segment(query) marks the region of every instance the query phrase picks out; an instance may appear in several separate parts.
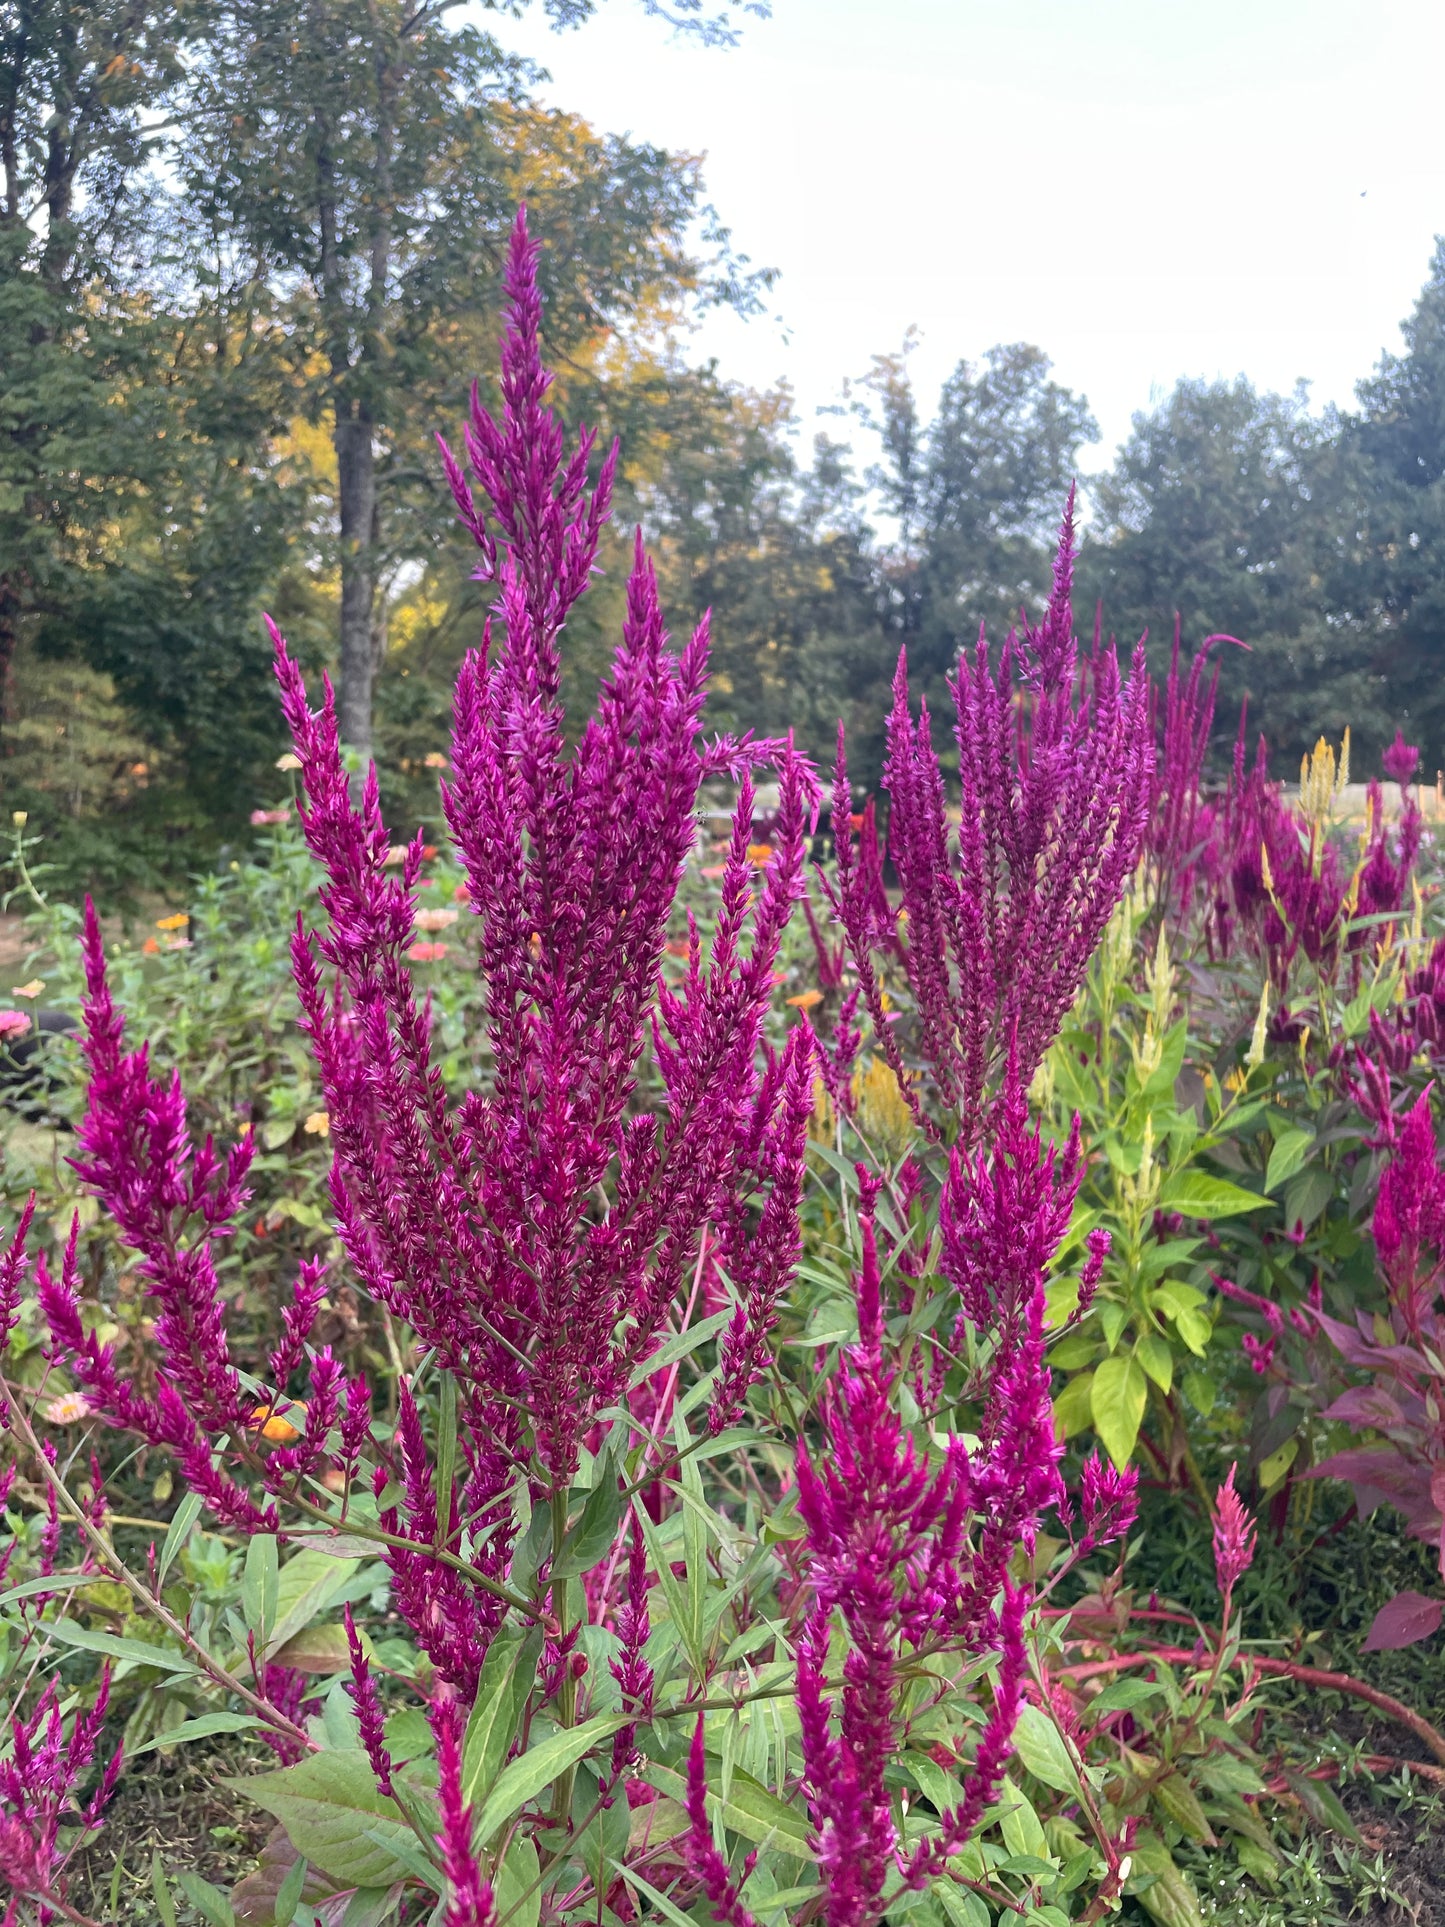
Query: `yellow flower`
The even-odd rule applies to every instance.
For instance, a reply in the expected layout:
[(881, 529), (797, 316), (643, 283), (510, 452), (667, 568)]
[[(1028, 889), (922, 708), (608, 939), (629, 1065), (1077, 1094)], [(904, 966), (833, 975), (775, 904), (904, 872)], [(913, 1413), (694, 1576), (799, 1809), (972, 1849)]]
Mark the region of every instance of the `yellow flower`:
[(25, 984), (16, 987), (13, 994), (18, 997), (30, 999), (38, 997), (45, 988), (45, 981), (38, 978), (33, 978)]
[(438, 908), (418, 911), (414, 919), (417, 929), (428, 932), (433, 932), (446, 928), (457, 921), (459, 912), (454, 908)]
[(447, 767), (447, 757), (443, 752), (434, 751), (426, 754), (423, 760), (425, 767), (435, 769), (443, 769)]
[(809, 1010), (815, 1007), (823, 1001), (823, 992), (816, 988), (810, 988), (799, 995), (788, 998), (786, 1002), (789, 1006), (803, 1010)]
[(170, 916), (157, 920), (154, 927), (164, 931), (176, 931), (185, 928), (190, 920), (188, 915), (184, 913), (176, 913)]
[(330, 1120), (329, 1111), (319, 1110), (308, 1115), (304, 1122), (304, 1132), (325, 1138), (329, 1136)]
[(278, 770), (287, 771), (294, 771), (302, 768), (301, 759), (292, 752), (287, 751), (276, 760), (275, 766)]
[[(268, 1405), (261, 1405), (253, 1409), (250, 1418), (251, 1424), (259, 1430), (261, 1436), (271, 1442), (287, 1445), (302, 1436), (300, 1429)], [(304, 1420), (306, 1412), (304, 1403), (297, 1402), (286, 1409), (297, 1412)]]

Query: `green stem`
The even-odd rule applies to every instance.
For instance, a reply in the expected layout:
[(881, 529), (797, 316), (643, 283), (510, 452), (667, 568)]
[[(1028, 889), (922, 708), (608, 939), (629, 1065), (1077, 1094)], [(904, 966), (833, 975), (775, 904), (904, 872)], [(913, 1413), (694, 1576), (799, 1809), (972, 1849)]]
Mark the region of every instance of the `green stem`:
[[(559, 1630), (559, 1639), (565, 1644), (571, 1612), (570, 1585), (565, 1575), (558, 1574), (567, 1530), (568, 1512), (568, 1492), (556, 1489), (551, 1496), (553, 1578), (551, 1584), (552, 1612)], [(557, 1696), (559, 1722), (564, 1729), (575, 1725), (577, 1704), (577, 1682), (571, 1670), (571, 1655), (564, 1653), (562, 1677)], [(551, 1817), (554, 1825), (566, 1825), (570, 1812), (576, 1766), (567, 1768), (554, 1784)]]

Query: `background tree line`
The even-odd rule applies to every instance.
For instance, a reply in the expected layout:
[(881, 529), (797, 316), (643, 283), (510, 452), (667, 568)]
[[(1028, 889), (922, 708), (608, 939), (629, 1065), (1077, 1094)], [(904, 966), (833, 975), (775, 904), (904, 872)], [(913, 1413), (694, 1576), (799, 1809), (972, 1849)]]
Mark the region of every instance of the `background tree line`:
[[(33, 809), (72, 871), (113, 883), (189, 863), (275, 795), (280, 734), (259, 610), (269, 607), (310, 661), (338, 673), (348, 740), (379, 755), (400, 821), (435, 808), (428, 758), (445, 744), (445, 691), (484, 611), (430, 437), (459, 428), (472, 375), (492, 383), (502, 242), (519, 198), (546, 246), (549, 345), (564, 409), (629, 451), (606, 569), (568, 652), (571, 674), (595, 679), (611, 654), (633, 519), (649, 534), (677, 628), (713, 609), (719, 720), (798, 736), (826, 759), (841, 715), (875, 775), (887, 687), (900, 644), (935, 705), (960, 644), (1041, 599), (1060, 505), (1094, 422), (1036, 346), (1006, 345), (954, 370), (930, 415), (916, 396), (905, 343), (852, 388), (838, 433), (803, 450), (786, 389), (755, 394), (686, 359), (687, 321), (709, 302), (753, 309), (764, 287), (707, 204), (697, 161), (599, 132), (536, 101), (537, 73), (444, 0), (0, 0), (0, 780), (8, 806)], [(1233, 383), (1182, 382), (1134, 431), (1093, 491), (1082, 584), (1119, 638), (1165, 650), (1178, 610), (1187, 642), (1222, 629), (1251, 644), (1223, 655), (1219, 730), (1231, 735), (1242, 698), (1284, 759), (1349, 721), (1366, 755), (1402, 721), (1435, 766), (1445, 760), (1445, 247), (1404, 334), (1347, 414)], [(725, 41), (733, 18), (684, 6), (673, 21)], [(546, 0), (557, 26), (585, 16), (594, 0)]]

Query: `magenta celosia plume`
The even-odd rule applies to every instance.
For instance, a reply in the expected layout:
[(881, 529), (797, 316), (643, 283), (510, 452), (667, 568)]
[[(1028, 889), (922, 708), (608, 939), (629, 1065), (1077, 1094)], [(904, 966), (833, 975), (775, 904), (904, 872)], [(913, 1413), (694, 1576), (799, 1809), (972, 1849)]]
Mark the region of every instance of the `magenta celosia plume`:
[[(373, 768), (356, 796), (343, 760), (330, 685), (313, 711), (299, 670), (273, 629), (283, 706), (303, 769), (305, 837), (324, 869), (322, 931), (294, 937), (295, 979), (329, 1114), (336, 1227), (356, 1276), (456, 1386), (457, 1452), (452, 1489), (438, 1491), (433, 1451), (410, 1382), (402, 1381), (394, 1435), (372, 1440), (368, 1389), (307, 1343), (325, 1288), (319, 1266), (304, 1267), (284, 1319), (267, 1400), (243, 1383), (229, 1353), (215, 1258), (246, 1199), (250, 1136), (225, 1154), (191, 1141), (179, 1081), (152, 1074), (146, 1050), (125, 1051), (93, 913), (85, 931), (90, 1099), (76, 1164), (133, 1249), (158, 1305), (159, 1388), (143, 1398), (81, 1321), (75, 1251), (39, 1284), (55, 1347), (101, 1417), (171, 1447), (190, 1483), (228, 1526), (273, 1531), (277, 1507), (329, 1464), (347, 1482), (367, 1438), (386, 1531), (393, 1600), (448, 1687), (467, 1700), (502, 1610), (519, 1474), (541, 1503), (568, 1488), (597, 1413), (624, 1400), (692, 1276), (706, 1234), (736, 1295), (711, 1415), (715, 1432), (736, 1415), (761, 1368), (778, 1295), (793, 1267), (813, 1073), (811, 1033), (799, 1026), (777, 1052), (763, 1041), (782, 934), (798, 897), (814, 783), (791, 744), (703, 737), (707, 625), (676, 654), (667, 647), (652, 569), (638, 545), (621, 639), (594, 713), (569, 749), (560, 695), (560, 632), (593, 573), (616, 451), (588, 490), (591, 438), (566, 455), (540, 358), (536, 251), (519, 216), (509, 251), (500, 419), (473, 399), (465, 446), (480, 500), (445, 446), (445, 471), (495, 594), (497, 624), (459, 672), (446, 815), (466, 876), (486, 995), (485, 1084), (453, 1099), (436, 1066), (430, 1010), (410, 975), (421, 840), (393, 867)], [(742, 786), (709, 944), (694, 931), (681, 983), (666, 985), (661, 960), (695, 833), (700, 785), (719, 777)], [(216, 1437), (254, 1438), (302, 1368), (309, 1373), (303, 1436), (281, 1449), (213, 1463)], [(749, 854), (752, 765), (777, 765), (781, 799), (762, 881)], [(353, 1643), (351, 1690), (379, 1779), (389, 1774), (365, 1657)], [(664, 1096), (659, 1115), (634, 1104), (639, 1068), (650, 1052)], [(626, 1689), (641, 1704), (646, 1667), (633, 1651)], [(557, 1671), (573, 1633), (553, 1627)], [(442, 1559), (467, 1532), (467, 1561)], [(629, 1612), (645, 1625), (633, 1571)]]
[[(976, 1137), (1012, 1049), (1027, 1083), (1077, 993), (1088, 962), (1138, 858), (1149, 819), (1154, 757), (1142, 650), (1123, 680), (1112, 645), (1081, 659), (1072, 619), (1073, 496), (1061, 534), (1050, 604), (1040, 624), (1010, 636), (994, 661), (982, 634), (951, 680), (961, 789), (958, 831), (950, 838), (944, 782), (926, 705), (915, 721), (910, 709), (906, 662), (899, 658), (883, 780), (889, 799), (888, 850), (897, 871), (902, 907), (882, 913), (869, 875), (845, 833), (838, 836), (837, 907), (880, 1046), (915, 1105), (905, 1048), (886, 1016), (875, 955), (884, 940), (898, 948), (914, 1010), (911, 1049), (927, 1068), (943, 1107)], [(841, 733), (833, 799), (835, 825), (848, 822), (849, 786)]]

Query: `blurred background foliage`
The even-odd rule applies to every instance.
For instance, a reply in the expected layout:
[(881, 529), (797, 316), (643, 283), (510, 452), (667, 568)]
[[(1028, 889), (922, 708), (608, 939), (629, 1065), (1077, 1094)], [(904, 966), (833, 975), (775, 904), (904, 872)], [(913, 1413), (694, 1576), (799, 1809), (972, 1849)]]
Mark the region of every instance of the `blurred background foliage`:
[[(0, 789), (33, 818), (65, 880), (117, 897), (182, 876), (269, 800), (266, 772), (282, 746), (260, 611), (271, 611), (311, 670), (361, 657), (389, 809), (399, 824), (436, 818), (425, 758), (439, 749), (456, 661), (479, 637), (486, 600), (458, 543), (432, 433), (458, 437), (471, 378), (493, 385), (501, 235), (522, 197), (545, 250), (548, 342), (563, 412), (627, 448), (605, 568), (567, 657), (582, 696), (611, 655), (633, 522), (645, 528), (678, 632), (711, 609), (718, 723), (797, 734), (824, 761), (843, 717), (863, 782), (877, 780), (886, 689), (901, 644), (935, 707), (960, 642), (1039, 603), (1063, 495), (1095, 428), (1085, 399), (1055, 381), (1042, 348), (1014, 342), (959, 364), (935, 401), (915, 392), (908, 344), (875, 358), (812, 441), (785, 386), (758, 394), (689, 359), (689, 323), (709, 303), (754, 311), (771, 278), (738, 254), (708, 201), (698, 159), (608, 135), (536, 101), (541, 76), (487, 34), (489, 10), (194, 0), (39, 2), (0, 11)], [(1319, 732), (1351, 725), (1363, 769), (1401, 722), (1431, 775), (1445, 760), (1445, 247), (1438, 249), (1398, 356), (1384, 355), (1352, 412), (1312, 412), (1308, 396), (1186, 379), (1146, 414), (1088, 490), (1081, 586), (1112, 633), (1164, 655), (1178, 614), (1187, 643), (1222, 630), (1250, 646), (1223, 652), (1215, 761), (1225, 754), (1246, 697), (1285, 770)]]

